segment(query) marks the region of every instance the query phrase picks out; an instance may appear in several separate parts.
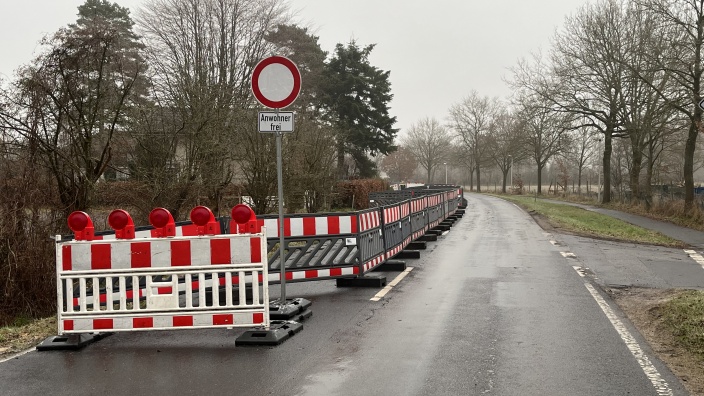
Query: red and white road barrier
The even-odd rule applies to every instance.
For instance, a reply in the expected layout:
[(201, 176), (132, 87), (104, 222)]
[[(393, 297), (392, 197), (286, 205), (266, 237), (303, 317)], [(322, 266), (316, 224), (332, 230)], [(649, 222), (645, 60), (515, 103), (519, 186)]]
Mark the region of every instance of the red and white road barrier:
[[(131, 218), (124, 212), (108, 219), (115, 232), (115, 240), (93, 239), (92, 221), (85, 213), (76, 212), (69, 217), (69, 224), (76, 236), (75, 240), (56, 243), (58, 328), (60, 334), (178, 329), (263, 326), (269, 328), (269, 307), (268, 284), (268, 270), (265, 229), (248, 234), (211, 235), (216, 231), (211, 212), (200, 206), (190, 214), (198, 236), (174, 236), (173, 219), (152, 222), (162, 237), (136, 238)], [(246, 291), (249, 286), (252, 291), (251, 301), (247, 299)], [(225, 292), (224, 297), (219, 290), (223, 285)], [(233, 285), (239, 286), (236, 294)]]

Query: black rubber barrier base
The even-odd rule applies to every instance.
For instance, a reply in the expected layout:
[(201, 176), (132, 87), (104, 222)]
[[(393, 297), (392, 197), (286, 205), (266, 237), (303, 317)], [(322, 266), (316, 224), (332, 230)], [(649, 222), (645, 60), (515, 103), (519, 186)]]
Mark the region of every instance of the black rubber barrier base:
[(336, 279), (336, 287), (372, 287), (377, 288), (386, 286), (387, 281), (385, 276), (361, 276), (363, 277), (351, 278), (342, 278)]
[(415, 242), (411, 242), (407, 247), (412, 250), (425, 250), (427, 249), (427, 245), (425, 242), (421, 241), (413, 241)]
[(79, 350), (87, 345), (100, 340), (112, 334), (113, 333), (91, 333), (89, 334), (73, 334), (61, 336), (53, 336), (49, 337), (36, 347), (36, 351), (70, 350)]
[(454, 225), (454, 221), (447, 219), (440, 223), (440, 225), (443, 225), (451, 227)]
[(465, 209), (457, 209), (456, 214), (459, 214), (460, 216), (464, 215), (465, 211)]
[(433, 242), (438, 240), (438, 236), (435, 234), (430, 234), (428, 233), (418, 238), (417, 241), (426, 242)]
[(448, 231), (452, 228), (451, 227), (450, 225), (441, 224), (437, 226), (432, 230), (430, 231), (438, 230), (442, 232), (447, 231)]
[(398, 253), (395, 257), (395, 258), (404, 259), (420, 259), (420, 251), (416, 250), (402, 250), (402, 251)]
[(305, 311), (292, 317), (291, 320), (297, 322), (303, 322), (309, 319), (313, 314), (312, 310), (309, 309)]
[(296, 298), (294, 299), (286, 299), (285, 304), (281, 304), (281, 300), (276, 300), (270, 301), (269, 307), (270, 311), (270, 320), (293, 320), (293, 317), (307, 310), (312, 304), (312, 302), (303, 298)]
[(394, 260), (388, 260), (375, 268), (374, 271), (404, 271), (406, 268), (406, 264), (404, 261)]
[[(433, 235), (437, 237), (438, 236), (442, 235), (443, 232), (444, 231), (438, 228), (440, 226), (436, 226), (436, 227), (426, 232), (426, 235)], [(436, 239), (437, 241), (437, 238)]]
[(235, 344), (237, 346), (275, 346), (280, 344), (302, 330), (304, 326), (300, 323), (295, 321), (271, 321), (269, 330), (260, 329), (258, 330), (248, 330), (236, 339)]

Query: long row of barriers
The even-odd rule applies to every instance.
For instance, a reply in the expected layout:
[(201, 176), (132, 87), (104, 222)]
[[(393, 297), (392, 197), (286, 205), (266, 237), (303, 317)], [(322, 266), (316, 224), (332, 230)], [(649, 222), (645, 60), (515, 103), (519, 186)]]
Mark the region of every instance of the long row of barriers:
[(279, 221), (277, 216), (256, 216), (246, 205), (236, 205), (229, 218), (215, 218), (209, 209), (201, 206), (192, 210), (190, 222), (176, 223), (166, 209), (158, 208), (150, 213), (150, 227), (136, 227), (128, 213), (123, 210), (114, 210), (107, 220), (114, 232), (95, 232), (90, 217), (82, 212), (74, 212), (69, 218), (69, 225), (75, 235), (56, 238), (58, 318), (59, 334), (225, 327), (270, 327), (268, 284), (281, 282), (281, 267), (284, 262), (287, 282), (350, 278), (360, 278), (397, 255), (412, 243), (455, 214), (462, 204), (462, 190), (454, 185), (373, 195), (372, 208), (356, 212), (289, 215), (284, 217), (285, 258), (279, 256)]

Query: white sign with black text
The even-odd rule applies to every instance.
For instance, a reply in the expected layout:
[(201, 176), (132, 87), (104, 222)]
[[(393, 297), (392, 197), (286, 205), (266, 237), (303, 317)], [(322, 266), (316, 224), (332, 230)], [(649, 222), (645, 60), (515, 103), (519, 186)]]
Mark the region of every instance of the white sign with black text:
[(294, 128), (294, 112), (259, 112), (258, 122), (259, 126), (259, 132), (266, 133), (289, 132), (293, 132)]

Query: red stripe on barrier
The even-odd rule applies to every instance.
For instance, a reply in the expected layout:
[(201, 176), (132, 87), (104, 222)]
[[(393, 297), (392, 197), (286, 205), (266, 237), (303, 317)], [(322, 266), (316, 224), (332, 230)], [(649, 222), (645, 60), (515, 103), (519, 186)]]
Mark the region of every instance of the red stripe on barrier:
[(69, 331), (74, 330), (74, 321), (72, 320), (63, 320), (63, 327), (65, 331)]
[(342, 269), (340, 268), (334, 268), (330, 269), (330, 275), (333, 276), (341, 276), (342, 274)]
[(253, 323), (256, 324), (260, 324), (264, 323), (264, 314), (262, 313), (254, 313), (253, 316)]
[(305, 271), (305, 278), (308, 279), (317, 278), (318, 276), (318, 271), (316, 270), (309, 270)]
[(353, 267), (353, 274), (357, 275), (360, 272), (359, 267), (355, 267), (357, 266)]
[(190, 241), (186, 240), (186, 241), (170, 241), (171, 251), (171, 266), (191, 266), (191, 246)]
[(233, 314), (215, 314), (212, 321), (213, 325), (229, 325), (234, 324)]
[(157, 289), (157, 294), (172, 294), (173, 292), (173, 291), (172, 287), (160, 287), (158, 288)]
[(69, 245), (64, 245), (62, 248), (62, 269), (65, 271), (71, 271), (72, 269), (72, 255), (71, 246)]
[(215, 265), (222, 264), (231, 264), (231, 258), (230, 249), (231, 251), (230, 239), (214, 239), (210, 241), (211, 264)]
[[(358, 225), (355, 217), (350, 217), (351, 227), (351, 232), (352, 234), (356, 234), (357, 232)], [(338, 234), (339, 232), (339, 218), (338, 220)]]
[(291, 236), (291, 223), (290, 218), (284, 218), (284, 236), (286, 237)]
[(198, 230), (196, 225), (192, 224), (188, 225), (185, 225), (180, 227), (182, 231), (182, 235), (185, 236), (198, 236)]
[(93, 328), (94, 330), (105, 329), (103, 330), (109, 329), (113, 329), (113, 319), (93, 319)]
[(304, 217), (303, 220), (303, 234), (306, 236), (315, 236), (316, 234), (316, 219), (313, 217)]
[(330, 216), (332, 217), (328, 217), (327, 221), (328, 225), (328, 234), (339, 234), (340, 232), (340, 217), (338, 216)]
[(108, 244), (92, 244), (91, 247), (91, 269), (95, 270), (106, 269), (111, 269), (111, 246)]
[(294, 279), (294, 275), (293, 272), (289, 272), (291, 271), (287, 272), (286, 273), (286, 280), (292, 280)]
[(151, 317), (143, 317), (139, 318), (133, 318), (133, 328), (150, 328), (154, 327), (153, 324), (153, 318)]
[(189, 316), (174, 316), (173, 319), (173, 326), (176, 327), (192, 327), (193, 325), (193, 316), (187, 315)]
[(131, 254), (131, 268), (147, 268), (151, 267), (151, 243), (147, 242), (137, 242), (130, 244)]
[(261, 247), (261, 239), (257, 237), (252, 237), (254, 238), (250, 238), (250, 252), (251, 262), (254, 263), (258, 263), (262, 262)]

